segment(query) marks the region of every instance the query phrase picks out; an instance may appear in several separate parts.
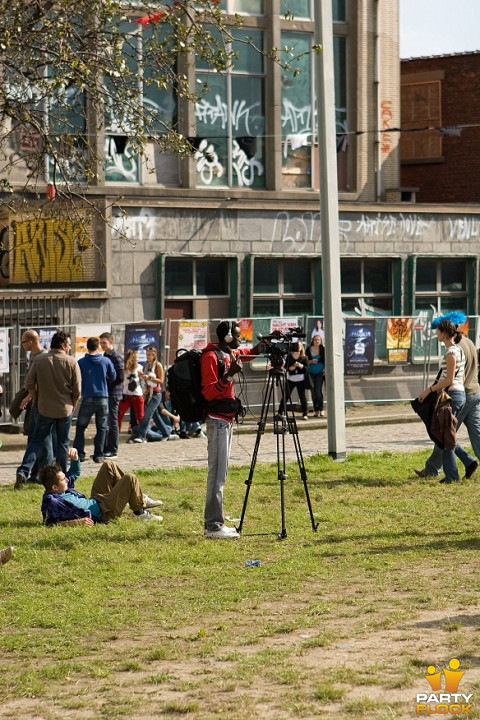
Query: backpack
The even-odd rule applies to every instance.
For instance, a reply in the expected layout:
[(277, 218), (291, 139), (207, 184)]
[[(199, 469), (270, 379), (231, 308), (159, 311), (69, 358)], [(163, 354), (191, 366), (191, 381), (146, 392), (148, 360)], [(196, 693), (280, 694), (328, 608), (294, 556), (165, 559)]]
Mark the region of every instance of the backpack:
[[(203, 422), (207, 413), (207, 402), (201, 392), (202, 385), (200, 360), (204, 351), (178, 349), (174, 362), (167, 371), (168, 388), (171, 395), (172, 403), (182, 420), (189, 422)], [(207, 352), (215, 352), (218, 364), (218, 378), (222, 377), (225, 371), (225, 367), (221, 351), (211, 347)]]

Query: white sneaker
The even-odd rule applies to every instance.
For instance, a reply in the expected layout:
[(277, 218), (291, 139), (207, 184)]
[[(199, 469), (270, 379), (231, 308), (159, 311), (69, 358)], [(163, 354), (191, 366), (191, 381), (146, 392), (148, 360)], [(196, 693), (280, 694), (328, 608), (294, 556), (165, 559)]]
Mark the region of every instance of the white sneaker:
[(178, 434), (172, 433), (168, 438), (169, 441), (180, 440), (180, 438)]
[(150, 513), (148, 510), (144, 510), (143, 514), (138, 515), (134, 514), (134, 518), (139, 520), (146, 521), (163, 521), (163, 516)]
[(240, 536), (236, 529), (223, 525), (220, 529), (216, 530), (204, 530), (204, 536), (208, 538), (217, 539), (232, 539), (239, 538)]
[(145, 441), (145, 440), (139, 437), (134, 437), (133, 440), (134, 443), (144, 443)]
[(320, 411), (320, 417), (325, 417), (325, 413), (322, 409), (322, 411)]
[(144, 493), (143, 496), (144, 504), (144, 508), (148, 509), (159, 506), (163, 505), (163, 501), (161, 500), (156, 500)]
[(303, 418), (304, 421), (308, 421), (308, 419), (309, 419), (307, 415), (304, 415)]

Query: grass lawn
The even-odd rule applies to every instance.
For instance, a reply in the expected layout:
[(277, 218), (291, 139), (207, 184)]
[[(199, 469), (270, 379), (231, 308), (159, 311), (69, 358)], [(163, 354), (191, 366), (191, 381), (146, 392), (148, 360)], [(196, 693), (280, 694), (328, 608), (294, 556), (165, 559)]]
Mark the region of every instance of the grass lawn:
[[(323, 456), (306, 460), (312, 504), (320, 528), (313, 534), (302, 487), (294, 465), (286, 484), (286, 540), (278, 541), (274, 532), (280, 530), (280, 505), (275, 466), (257, 466), (240, 541), (204, 541), (202, 528), (205, 470), (139, 472), (144, 491), (165, 501), (162, 525), (131, 520), (127, 510), (121, 520), (106, 526), (44, 528), (40, 523), (41, 488), (15, 492), (9, 487), (0, 487), (0, 548), (10, 543), (16, 547), (14, 559), (0, 570), (0, 717), (12, 720), (66, 718), (83, 720), (192, 717), (202, 719), (235, 717), (240, 720), (299, 718), (416, 718), (416, 693), (428, 693), (427, 666), (447, 667), (450, 659), (457, 656), (465, 673), (458, 692), (473, 693), (471, 717), (480, 718), (480, 643), (479, 482), (476, 478), (446, 487), (436, 480), (412, 478), (412, 468), (422, 466), (425, 454), (351, 454), (344, 464)], [(232, 468), (226, 485), (226, 515), (240, 517), (248, 469)], [(77, 482), (78, 489), (89, 493), (91, 477)], [(245, 561), (259, 559), (260, 567), (245, 567)]]

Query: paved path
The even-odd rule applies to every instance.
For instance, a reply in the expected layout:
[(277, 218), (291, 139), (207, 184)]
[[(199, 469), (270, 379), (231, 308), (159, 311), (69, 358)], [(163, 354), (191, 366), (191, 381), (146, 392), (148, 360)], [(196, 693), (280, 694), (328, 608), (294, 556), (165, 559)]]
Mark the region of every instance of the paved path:
[[(353, 409), (347, 413), (347, 453), (373, 451), (414, 451), (432, 447), (422, 422), (416, 421), (410, 408), (404, 407), (378, 410), (376, 406), (365, 410)], [(118, 461), (125, 470), (166, 468), (186, 466), (205, 467), (207, 462), (206, 439), (194, 439), (142, 444), (126, 444), (127, 434), (122, 434)], [(21, 461), (25, 445), (25, 437), (1, 434), (4, 446), (0, 451), (0, 486), (14, 483), (16, 469)], [(326, 421), (298, 420), (299, 436), (304, 456), (327, 452), (327, 432)], [(240, 433), (235, 432), (232, 445), (231, 464), (246, 465), (250, 463), (256, 437), (254, 425), (248, 433), (244, 427)], [(276, 440), (269, 425), (261, 441), (258, 462), (273, 462), (276, 457)], [(82, 474), (91, 475), (96, 473), (98, 466), (90, 458), (82, 464)], [(287, 459), (295, 459), (292, 437), (286, 436)], [(459, 434), (459, 439), (468, 442), (466, 433), (463, 427)], [(87, 432), (87, 443), (91, 441), (93, 433), (91, 427)], [(92, 445), (87, 444), (86, 450), (91, 452)]]

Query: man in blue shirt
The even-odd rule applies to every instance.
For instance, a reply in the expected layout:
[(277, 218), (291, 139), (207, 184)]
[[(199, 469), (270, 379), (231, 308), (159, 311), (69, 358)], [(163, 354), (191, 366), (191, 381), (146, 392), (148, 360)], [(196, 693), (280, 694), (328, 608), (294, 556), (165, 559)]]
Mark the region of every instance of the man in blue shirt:
[(116, 379), (112, 382), (108, 382), (108, 402), (109, 408), (108, 429), (103, 456), (109, 458), (115, 459), (117, 457), (119, 436), (118, 415), (118, 408), (123, 392), (124, 370), (124, 361), (122, 356), (114, 349), (114, 338), (112, 334), (108, 332), (104, 332), (99, 336), (100, 345), (105, 355), (110, 359), (114, 366), (116, 373)]
[(111, 460), (104, 461), (92, 486), (90, 498), (75, 490), (74, 485), (80, 474), (80, 464), (76, 449), (71, 449), (68, 454), (71, 461), (70, 467), (66, 474), (61, 469), (59, 465), (47, 465), (39, 471), (39, 476), (45, 488), (41, 508), (44, 524), (48, 526), (58, 524), (93, 526), (97, 523), (105, 523), (119, 517), (128, 503), (136, 518), (140, 520), (163, 520), (162, 516), (150, 513), (148, 509), (161, 505), (162, 501), (154, 500), (142, 492), (138, 479), (133, 473), (124, 473), (115, 461)]
[(87, 340), (87, 354), (79, 360), (78, 364), (80, 368), (82, 379), (82, 399), (78, 414), (76, 426), (76, 433), (73, 445), (77, 450), (81, 461), (85, 460), (85, 431), (93, 414), (95, 415), (96, 431), (94, 442), (94, 449), (93, 460), (98, 463), (103, 462), (104, 448), (108, 430), (109, 407), (108, 402), (108, 381), (113, 382), (116, 378), (116, 371), (110, 359), (99, 352), (99, 338), (92, 337)]

